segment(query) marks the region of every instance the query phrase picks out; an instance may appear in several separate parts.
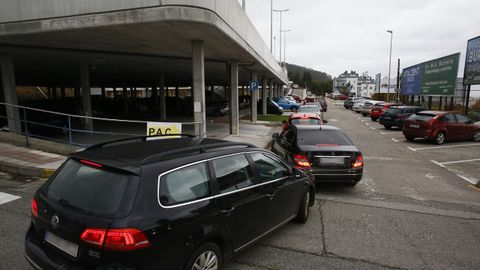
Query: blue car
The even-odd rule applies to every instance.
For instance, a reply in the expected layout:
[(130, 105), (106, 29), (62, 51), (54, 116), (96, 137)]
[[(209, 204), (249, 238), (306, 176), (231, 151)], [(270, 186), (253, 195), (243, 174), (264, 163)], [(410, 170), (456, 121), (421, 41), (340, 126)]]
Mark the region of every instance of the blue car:
[(298, 110), (299, 106), (300, 105), (295, 102), (293, 102), (283, 97), (276, 97), (278, 98), (274, 98), (273, 101), (283, 108), (285, 110), (290, 110), (294, 112), (295, 112)]

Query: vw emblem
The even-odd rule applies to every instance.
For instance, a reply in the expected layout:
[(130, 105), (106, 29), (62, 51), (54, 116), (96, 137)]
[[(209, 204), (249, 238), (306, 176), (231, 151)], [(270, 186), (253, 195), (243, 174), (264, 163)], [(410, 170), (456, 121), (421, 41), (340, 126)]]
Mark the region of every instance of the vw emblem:
[(57, 229), (59, 227), (60, 221), (58, 216), (56, 215), (54, 215), (51, 219), (51, 224), (54, 229)]

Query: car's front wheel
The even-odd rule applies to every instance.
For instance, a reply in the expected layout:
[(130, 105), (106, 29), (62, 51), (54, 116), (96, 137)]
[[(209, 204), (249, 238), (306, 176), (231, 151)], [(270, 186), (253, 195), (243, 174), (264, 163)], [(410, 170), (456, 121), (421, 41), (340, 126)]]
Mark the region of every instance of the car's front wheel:
[(478, 130), (474, 133), (473, 137), (473, 141), (476, 142), (480, 142), (480, 130)]
[(435, 144), (440, 145), (444, 143), (445, 141), (445, 134), (444, 132), (440, 132), (435, 136), (434, 140)]
[(376, 121), (379, 119), (375, 117), (371, 117), (371, 120), (375, 122)]
[(296, 221), (300, 223), (305, 223), (308, 219), (309, 215), (310, 201), (310, 191), (306, 191), (302, 200), (301, 205), (299, 209), (297, 214)]
[(389, 130), (390, 129), (393, 127), (389, 125), (384, 125), (385, 128)]
[(185, 270), (195, 270), (199, 269), (206, 270), (222, 270), (222, 254), (219, 246), (214, 243), (206, 243), (198, 248), (192, 255), (188, 261), (186, 265)]

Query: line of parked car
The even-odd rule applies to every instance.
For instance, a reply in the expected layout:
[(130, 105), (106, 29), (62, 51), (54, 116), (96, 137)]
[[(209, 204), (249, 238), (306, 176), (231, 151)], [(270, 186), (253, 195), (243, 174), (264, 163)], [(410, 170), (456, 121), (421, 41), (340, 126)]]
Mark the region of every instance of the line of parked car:
[(394, 127), (400, 129), (407, 140), (412, 141), (419, 138), (431, 141), (436, 144), (442, 144), (448, 141), (460, 141), (460, 140), (480, 142), (480, 122), (476, 123), (467, 116), (456, 112), (432, 111), (422, 106), (404, 106), (400, 104), (372, 100), (364, 97), (357, 97), (355, 98), (348, 98), (344, 103), (344, 107), (352, 110), (365, 116), (370, 116), (372, 121), (377, 121), (387, 129), (391, 129)]

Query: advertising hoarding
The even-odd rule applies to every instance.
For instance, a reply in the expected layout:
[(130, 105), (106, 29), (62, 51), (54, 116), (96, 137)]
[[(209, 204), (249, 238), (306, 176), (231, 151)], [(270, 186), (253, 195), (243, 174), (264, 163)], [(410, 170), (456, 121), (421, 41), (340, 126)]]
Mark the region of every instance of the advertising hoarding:
[(420, 93), (421, 81), (421, 65), (417, 65), (415, 66), (403, 69), (402, 76), (402, 94), (405, 95), (419, 95)]
[(467, 44), (467, 48), (465, 65), (464, 78), (464, 84), (467, 85), (480, 84), (480, 36), (473, 39), (470, 39)]
[(455, 94), (456, 82), (460, 56), (460, 52), (452, 55), (447, 56), (426, 62), (407, 68), (403, 69), (402, 84), (402, 94), (405, 95), (441, 96), (452, 96)]

